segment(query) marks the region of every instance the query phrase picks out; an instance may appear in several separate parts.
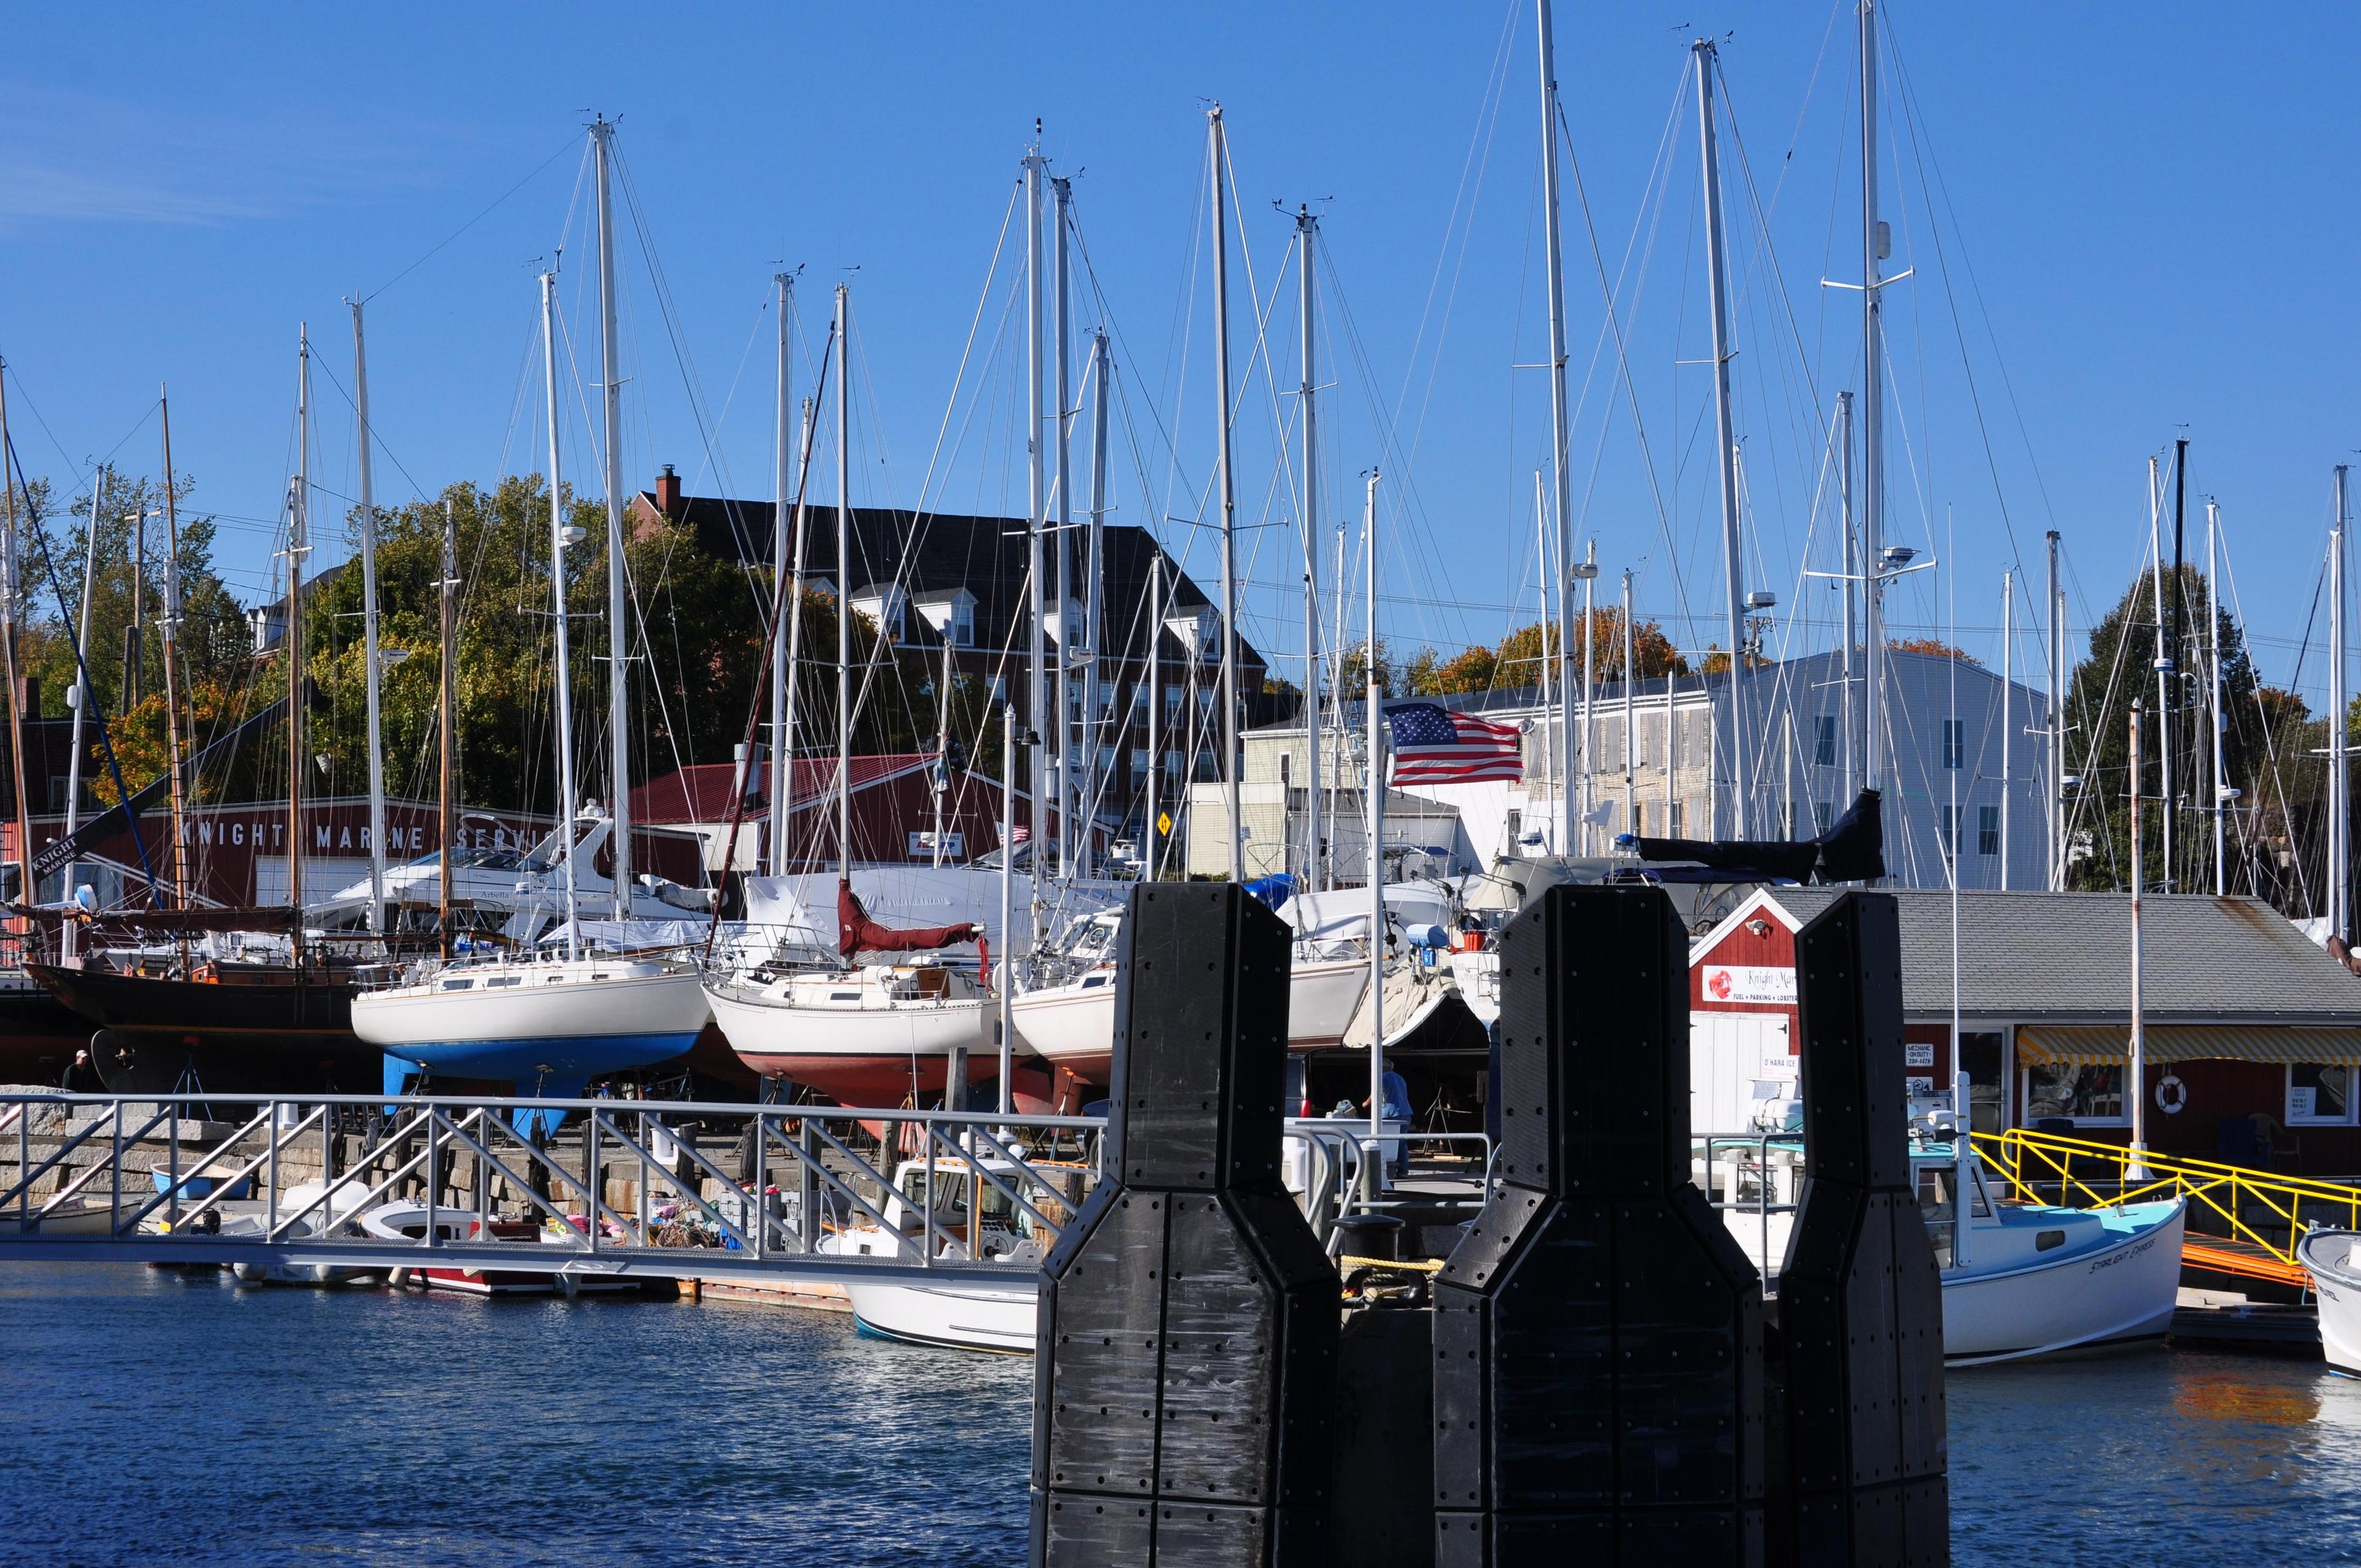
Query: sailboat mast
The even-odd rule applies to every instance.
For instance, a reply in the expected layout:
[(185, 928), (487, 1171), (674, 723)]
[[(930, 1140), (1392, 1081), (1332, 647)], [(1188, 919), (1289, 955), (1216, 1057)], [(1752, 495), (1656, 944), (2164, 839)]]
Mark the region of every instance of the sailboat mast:
[[(808, 478), (818, 414), (815, 398), (802, 399), (799, 462), (794, 521), (794, 563), (783, 683), (785, 694), (770, 817), (772, 873), (786, 875), (789, 848), (788, 821), (794, 789), (794, 758), (797, 720), (803, 613), (809, 553)], [(827, 373), (827, 355), (824, 350), (821, 370), (823, 381)]]
[(2157, 687), (2156, 726), (2160, 759), (2159, 794), (2162, 866), (2158, 891), (2169, 893), (2173, 884), (2172, 777), (2169, 716), (2169, 690), (2175, 651), (2169, 646), (2165, 607), (2161, 540), (2163, 492), (2156, 458), (2150, 458), (2151, 528), (2151, 583), (2154, 621), (2153, 667)]
[(2000, 887), (2006, 891), (2011, 885), (2013, 781), (2012, 752), (2015, 711), (2013, 675), (2013, 572), (2004, 572), (2001, 645), (2002, 706), (2000, 833)]
[(2047, 574), (2048, 724), (2045, 788), (2048, 795), (2048, 889), (2056, 893), (2064, 889), (2063, 707), (2063, 601), (2059, 580), (2059, 532), (2052, 529), (2046, 533)]
[[(792, 469), (795, 459), (791, 370), (794, 274), (784, 271), (774, 275), (777, 311), (775, 473), (774, 520), (774, 584), (790, 577), (794, 532), (789, 509), (794, 482)], [(787, 803), (786, 793), (792, 773), (789, 720), (791, 656), (788, 640), (773, 634), (770, 719), (772, 761), (765, 792), (770, 803), (769, 873), (776, 878), (785, 872)], [(788, 603), (791, 618), (800, 607), (801, 576), (797, 572)]]
[(452, 957), (451, 905), (454, 894), (456, 821), (455, 782), (456, 695), (456, 541), (455, 509), (446, 496), (439, 581), (439, 681), (438, 836), (439, 852), (438, 930), (442, 958), (446, 961)]
[(1623, 731), (1622, 738), (1626, 831), (1636, 835), (1642, 830), (1637, 813), (1635, 772), (1636, 729), (1635, 698), (1637, 680), (1633, 620), (1633, 575), (1628, 567), (1621, 575), (1621, 642)]
[(1305, 879), (1311, 891), (1324, 891), (1327, 885), (1323, 848), (1320, 704), (1321, 667), (1317, 511), (1316, 333), (1315, 249), (1319, 220), (1301, 205), (1296, 221), (1301, 241), (1300, 293), (1301, 372), (1301, 400), (1305, 680), (1303, 706), (1307, 727)]
[[(1084, 751), (1084, 820), (1095, 822), (1100, 793), (1106, 786), (1097, 772), (1103, 733), (1120, 733), (1121, 726), (1108, 724), (1102, 712), (1103, 681), (1101, 656), (1104, 625), (1104, 530), (1107, 503), (1112, 362), (1110, 336), (1103, 326), (1093, 332), (1092, 466), (1090, 506), (1084, 541), (1084, 611), (1082, 633), (1083, 705), (1086, 725)], [(1096, 874), (1092, 842), (1084, 839), (1085, 874)]]
[(1158, 880), (1159, 789), (1163, 773), (1162, 743), (1161, 639), (1164, 633), (1162, 595), (1162, 551), (1151, 532), (1148, 542), (1149, 554), (1148, 609), (1146, 656), (1148, 768), (1144, 806), (1144, 848), (1141, 879), (1151, 882)]
[(1082, 859), (1082, 830), (1076, 827), (1076, 725), (1071, 705), (1074, 630), (1071, 532), (1071, 375), (1069, 242), (1070, 181), (1060, 178), (1050, 181), (1053, 201), (1054, 275), (1053, 323), (1056, 381), (1055, 433), (1055, 578), (1059, 625), (1055, 677), (1057, 814), (1060, 850), (1060, 874), (1071, 882)]
[(1839, 453), (1838, 471), (1841, 521), (1842, 561), (1839, 586), (1842, 595), (1840, 664), (1844, 798), (1850, 802), (1861, 787), (1858, 771), (1861, 759), (1857, 722), (1855, 650), (1858, 639), (1857, 609), (1861, 573), (1853, 490), (1853, 394), (1848, 389), (1838, 392)]
[(1861, 428), (1862, 445), (1861, 483), (1859, 509), (1863, 585), (1862, 634), (1864, 646), (1862, 718), (1864, 788), (1881, 789), (1883, 761), (1883, 715), (1885, 654), (1882, 597), (1885, 572), (1882, 534), (1884, 488), (1883, 455), (1883, 356), (1881, 263), (1887, 254), (1884, 225), (1878, 217), (1876, 0), (1859, 0), (1859, 63), (1861, 84), (1863, 337)]
[(1047, 478), (1043, 435), (1045, 407), (1043, 343), (1045, 300), (1041, 225), (1046, 160), (1039, 154), (1038, 138), (1023, 160), (1026, 215), (1027, 426), (1027, 431), (1028, 503), (1026, 578), (1027, 647), (1026, 716), (1035, 736), (1029, 757), (1031, 877), (1028, 882), (1032, 942), (1037, 948), (1046, 937), (1047, 913), (1043, 892), (1049, 831), (1047, 805), (1049, 718), (1045, 678), (1047, 593), (1043, 532), (1048, 510)]
[(608, 606), (613, 905), (616, 919), (628, 919), (631, 902), (632, 850), (630, 793), (629, 661), (631, 645), (620, 461), (620, 376), (617, 339), (617, 316), (610, 174), (613, 124), (601, 117), (594, 121), (601, 322), (601, 356), (604, 420), (606, 504), (608, 518)]
[(836, 438), (837, 451), (838, 674), (839, 721), (837, 783), (840, 877), (849, 883), (851, 861), (851, 815), (850, 776), (851, 736), (851, 565), (849, 285), (837, 286), (835, 333), (842, 359), (837, 381)]
[(181, 614), (178, 557), (177, 510), (173, 465), (170, 455), (168, 389), (159, 388), (159, 420), (161, 433), (167, 543), (164, 614), (160, 626), (165, 688), (165, 707), (173, 894), (176, 907), (188, 907), (191, 885), (187, 875), (186, 786), (183, 771), (177, 673), (177, 634)]
[[(371, 444), (362, 302), (351, 302), (354, 339), (357, 499), (360, 516), (364, 603), (364, 636), (370, 896), (367, 927), (373, 933), (383, 931), (386, 830), (382, 734), (376, 516), (373, 502)], [(166, 658), (168, 691), (171, 678), (169, 630)]]
[(1692, 45), (1699, 108), (1714, 370), (1715, 404), (1730, 661), (1728, 753), (1733, 804), (1731, 834), (1740, 839), (1749, 837), (1752, 816), (1750, 731), (1746, 717), (1743, 559), (1730, 366), (1727, 264), (1713, 98), (1716, 50), (1711, 39), (1700, 39)]
[[(12, 466), (0, 473), (0, 521), (5, 521), (5, 534), (0, 537), (0, 660), (5, 660), (11, 764), (13, 778), (19, 872), (18, 900), (27, 905), (38, 901), (38, 889), (32, 874), (32, 853), (23, 750), (23, 693), (17, 664), (20, 599), (18, 590), (18, 521)], [(6, 464), (8, 452), (4, 385), (0, 385), (0, 464)], [(0, 383), (5, 383), (5, 369), (0, 369)]]
[(1217, 459), (1221, 517), (1221, 574), (1222, 601), (1219, 631), (1222, 638), (1220, 677), (1225, 831), (1228, 839), (1227, 869), (1233, 884), (1246, 881), (1238, 747), (1238, 696), (1235, 633), (1237, 598), (1235, 533), (1235, 494), (1232, 461), (1226, 250), (1226, 145), (1222, 111), (1218, 103), (1208, 112), (1211, 226), (1215, 312), (1214, 380), (1217, 402)]
[(2331, 611), (2328, 742), (2330, 792), (2328, 878), (2330, 935), (2349, 942), (2349, 773), (2351, 748), (2348, 741), (2346, 636), (2346, 532), (2349, 521), (2346, 465), (2334, 467), (2334, 525), (2332, 531), (2329, 570)]
[[(1375, 499), (1380, 473), (1373, 467), (1366, 481), (1364, 524), (1367, 603), (1365, 648), (1367, 755), (1365, 774), (1369, 890), (1368, 985), (1371, 1025), (1368, 1103), (1372, 1141), (1383, 1134), (1384, 1083), (1384, 962), (1386, 941), (1383, 866), (1383, 821), (1385, 793), (1385, 721), (1381, 710), (1380, 670), (1377, 656), (1378, 585)], [(1380, 1179), (1375, 1168), (1378, 1145), (1363, 1151), (1364, 1178), (1373, 1196)]]
[(2209, 621), (2207, 631), (2210, 699), (2208, 704), (2215, 893), (2216, 896), (2226, 896), (2226, 820), (2230, 800), (2225, 773), (2224, 693), (2217, 589), (2219, 516), (2218, 503), (2210, 499), (2207, 504), (2207, 591), (2205, 608)]
[[(103, 464), (94, 476), (89, 528), (87, 532), (76, 644), (76, 684), (73, 689), (65, 826), (65, 835), (70, 840), (78, 829), (85, 718), (96, 697), (87, 674), (90, 620), (95, 570), (96, 543), (108, 470)], [(66, 902), (72, 901), (79, 861), (66, 866), (61, 895)], [(63, 928), (68, 953), (71, 954), (74, 928), (71, 923)], [(167, 484), (170, 488), (170, 465), (167, 461)]]
[[(1553, 0), (1536, 0), (1541, 100), (1546, 284), (1550, 338), (1548, 365), (1552, 419), (1552, 475), (1558, 574), (1552, 587), (1559, 631), (1557, 686), (1562, 704), (1572, 685), (1573, 665), (1568, 630), (1572, 621), (1571, 589), (1564, 570), (1571, 561), (1570, 413), (1567, 395), (1564, 274), (1556, 126), (1558, 112), (1554, 45)], [(1577, 751), (1573, 728), (1563, 710), (1559, 716), (1556, 767), (1561, 800), (1556, 846), (1560, 853), (1574, 853), (1578, 812), (1569, 784), (1576, 774)], [(1582, 740), (1584, 790), (1588, 790), (1588, 685), (1586, 678)], [(1543, 631), (1543, 656), (1548, 656), (1546, 625)], [(1587, 651), (1589, 628), (1586, 620), (1584, 633)]]
[[(578, 889), (574, 849), (577, 786), (572, 742), (569, 646), (566, 558), (570, 543), (561, 487), (560, 429), (562, 413), (555, 352), (555, 273), (541, 274), (546, 399), (548, 410), (551, 568), (555, 642), (555, 739), (559, 785), (555, 840), (563, 861), (567, 955), (570, 960), (579, 956)], [(446, 837), (442, 852), (447, 869), (455, 848)]]
[[(1551, 562), (1548, 536), (1549, 510), (1545, 495), (1543, 472), (1537, 468), (1532, 476), (1535, 513), (1537, 577), (1541, 586), (1540, 621), (1542, 645), (1538, 661), (1539, 689), (1544, 727), (1559, 710), (1554, 702), (1553, 667), (1556, 661), (1550, 645), (1554, 615)], [(1542, 799), (1555, 799), (1558, 787), (1573, 791), (1573, 780), (1560, 780), (1555, 774), (1557, 746), (1553, 740), (1543, 746)], [(1518, 846), (1512, 842), (1509, 852), (1516, 853)]]
[(308, 325), (299, 323), (298, 472), (291, 497), (285, 634), (288, 655), (288, 708), (285, 725), (289, 748), (289, 793), (286, 824), (289, 901), (296, 912), (293, 946), (297, 969), (302, 965), (302, 804), (307, 737), (302, 602), (304, 563), (308, 554), (309, 458), (311, 416)]

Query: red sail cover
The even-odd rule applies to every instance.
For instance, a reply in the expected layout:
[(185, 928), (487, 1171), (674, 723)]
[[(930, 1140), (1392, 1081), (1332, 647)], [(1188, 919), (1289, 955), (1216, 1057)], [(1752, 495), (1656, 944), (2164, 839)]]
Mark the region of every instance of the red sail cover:
[(970, 941), (981, 941), (983, 927), (972, 922), (945, 927), (895, 929), (873, 923), (848, 881), (840, 878), (839, 898), (840, 946), (841, 955), (848, 960), (861, 951), (904, 952), (931, 949)]

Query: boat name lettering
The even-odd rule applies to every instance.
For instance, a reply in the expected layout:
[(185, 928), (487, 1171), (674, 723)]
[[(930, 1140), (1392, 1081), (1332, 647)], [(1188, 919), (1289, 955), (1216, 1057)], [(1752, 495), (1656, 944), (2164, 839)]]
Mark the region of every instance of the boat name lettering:
[(2088, 1270), (2092, 1274), (2141, 1255), (2153, 1247), (2157, 1237), (2152, 1234), (2136, 1245), (2092, 1262)]

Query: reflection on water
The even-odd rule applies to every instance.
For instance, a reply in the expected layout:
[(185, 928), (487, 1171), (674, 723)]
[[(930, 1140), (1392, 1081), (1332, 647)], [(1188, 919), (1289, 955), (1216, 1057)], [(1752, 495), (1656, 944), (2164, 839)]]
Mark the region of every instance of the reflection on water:
[(2087, 1360), (1958, 1371), (1949, 1379), (1955, 1563), (1971, 1564), (2191, 1563), (2209, 1564), (2361, 1563), (2361, 1382), (2329, 1374), (2321, 1364), (2155, 1351)]
[(1030, 1364), (859, 1341), (844, 1317), (732, 1304), (697, 1307), (627, 1299), (490, 1301), (411, 1292), (236, 1288), (219, 1275), (185, 1277), (141, 1268), (0, 1265), (0, 1561), (64, 1565), (126, 1563), (439, 1564), (783, 1563), (999, 1568), (1024, 1561)]
[[(1003, 1568), (1024, 1561), (1030, 1364), (858, 1340), (843, 1318), (760, 1307), (618, 1301), (486, 1301), (375, 1290), (237, 1289), (220, 1277), (27, 1265), (0, 1266), (0, 1560), (55, 1563), (278, 1563), (763, 1564)], [(1949, 1381), (1955, 1559), (1960, 1565), (2317, 1563), (2361, 1561), (2361, 1385), (2307, 1364), (2153, 1352), (2079, 1362), (1957, 1372)]]

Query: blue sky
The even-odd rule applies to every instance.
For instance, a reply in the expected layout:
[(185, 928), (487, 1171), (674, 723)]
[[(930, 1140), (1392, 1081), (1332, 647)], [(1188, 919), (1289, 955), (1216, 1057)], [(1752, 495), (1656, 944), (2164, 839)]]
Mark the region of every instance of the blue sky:
[[(1360, 469), (1386, 461), (1386, 634), (1406, 643), (1491, 641), (1534, 597), (1532, 477), (1547, 444), (1541, 274), (1532, 16), (1528, 5), (1130, 7), (558, 8), (43, 11), (19, 17), (0, 111), (0, 346), (13, 370), (11, 422), (30, 469), (68, 480), (93, 455), (153, 467), (155, 385), (172, 383), (175, 455), (224, 529), (234, 587), (258, 594), (291, 452), (294, 335), (307, 319), (320, 349), (321, 484), (351, 490), (349, 296), (367, 295), (381, 500), (538, 466), (533, 268), (565, 242), (568, 328), (589, 353), (588, 246), (576, 203), (586, 111), (614, 115), (678, 338), (631, 229), (623, 238), (627, 479), (675, 462), (696, 492), (769, 493), (768, 295), (777, 263), (802, 265), (802, 318), (816, 332), (840, 279), (854, 287), (859, 499), (1022, 511), (1006, 269), (983, 288), (1032, 122), (1075, 194), (1138, 441), (1116, 460), (1118, 521), (1202, 515), (1211, 448), (1201, 196), (1206, 103), (1224, 104), (1255, 284), (1274, 290), (1291, 230), (1270, 203), (1318, 202), (1334, 276), (1322, 330), (1358, 349), (1326, 365), (1324, 510), (1357, 510)], [(2145, 548), (2147, 455), (2191, 435), (2192, 497), (2218, 497), (2263, 673), (2289, 681), (2324, 545), (2330, 466), (2353, 451), (2352, 207), (2341, 195), (2359, 112), (2321, 68), (2354, 53), (2354, 12), (2041, 6), (1901, 4), (1893, 8), (1885, 205), (1910, 281), (1894, 290), (1894, 531), (1945, 557), (1898, 598), (1894, 617), (1995, 658), (2000, 574), (2062, 530), (2079, 621), (2112, 604)], [(1696, 28), (1719, 37), (1733, 126), (1724, 126), (1752, 581), (1796, 610), (1799, 567), (1825, 563), (1828, 519), (1811, 517), (1823, 425), (1838, 388), (1858, 385), (1855, 298), (1817, 285), (1858, 274), (1850, 7), (1638, 5), (1563, 8), (1558, 62), (1572, 146), (1607, 270), (1620, 276), (1636, 438), (1581, 214), (1566, 221), (1579, 529), (1691, 646), (1719, 593), (1694, 100), (1679, 95)], [(1251, 637), (1278, 646), (1300, 636), (1279, 436), (1292, 414), (1256, 356), (1244, 259), (1234, 259), (1234, 357), (1248, 365), (1236, 439)], [(1291, 280), (1268, 317), (1281, 394), (1296, 380)], [(1806, 589), (1790, 646), (1825, 642), (1826, 589)], [(572, 477), (590, 481), (578, 406), (594, 368), (586, 357), (568, 433)], [(1213, 577), (1202, 530), (1166, 525), (1202, 581)], [(951, 389), (982, 298), (981, 326), (957, 403)], [(2317, 630), (2302, 685), (2324, 685)]]

